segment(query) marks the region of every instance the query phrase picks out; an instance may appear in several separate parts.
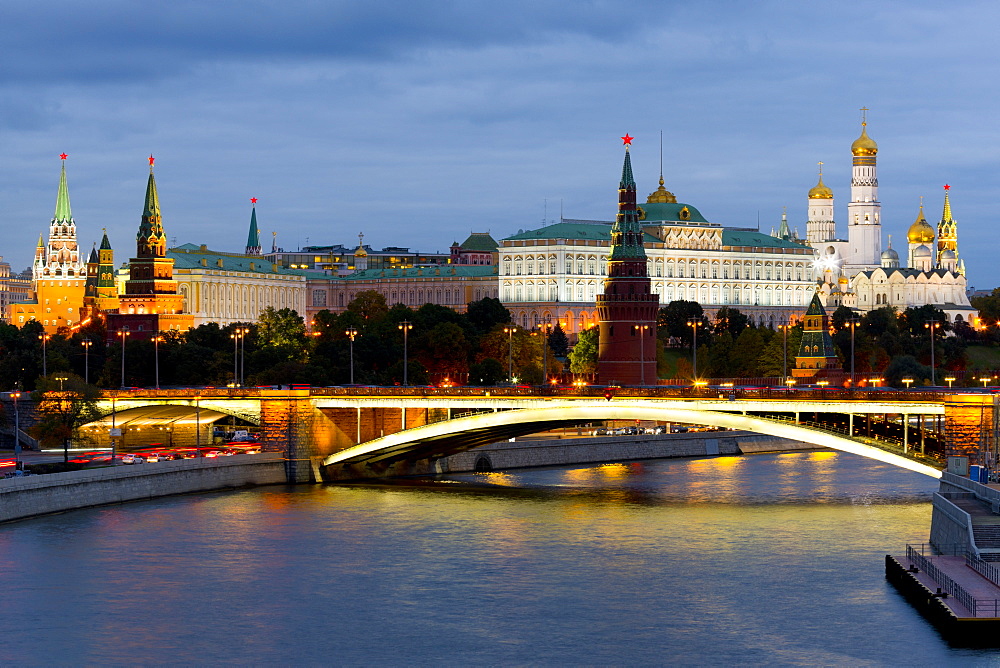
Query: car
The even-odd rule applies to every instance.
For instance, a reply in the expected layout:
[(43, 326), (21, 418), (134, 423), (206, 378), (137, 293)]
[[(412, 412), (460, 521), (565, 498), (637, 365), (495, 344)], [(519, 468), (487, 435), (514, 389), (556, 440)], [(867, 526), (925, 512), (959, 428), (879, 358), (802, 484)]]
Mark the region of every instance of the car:
[(127, 453), (122, 456), (122, 464), (138, 464), (145, 463), (146, 461), (145, 457), (135, 453)]
[(204, 453), (204, 457), (209, 458), (216, 458), (220, 456), (221, 452), (217, 450), (213, 450)]

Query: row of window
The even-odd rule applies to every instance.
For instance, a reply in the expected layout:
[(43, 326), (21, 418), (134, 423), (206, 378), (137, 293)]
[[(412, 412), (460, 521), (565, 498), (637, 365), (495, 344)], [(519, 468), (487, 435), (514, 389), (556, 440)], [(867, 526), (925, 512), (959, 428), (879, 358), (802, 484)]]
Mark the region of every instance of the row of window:
[[(699, 278), (725, 279), (784, 280), (803, 280), (803, 276), (809, 276), (805, 263), (777, 263), (757, 261), (727, 261), (669, 260), (665, 262), (660, 259), (650, 260), (652, 266), (652, 275), (660, 277)], [(557, 274), (557, 264), (555, 259), (534, 261), (530, 259), (525, 262), (515, 258), (514, 263), (507, 259), (503, 264), (503, 275), (528, 275), (541, 274)], [(594, 275), (606, 275), (607, 271), (606, 259), (602, 257), (599, 263), (596, 257), (592, 256), (588, 258), (567, 258), (565, 274)]]
[[(686, 300), (709, 304), (800, 306), (806, 304), (806, 291), (804, 287), (791, 287), (785, 288), (769, 286), (701, 286), (663, 286), (661, 293), (654, 289), (654, 294), (661, 294), (661, 303), (668, 303), (675, 300)], [(503, 303), (514, 303), (543, 301), (560, 302), (560, 293), (557, 286), (527, 286), (517, 285), (503, 287)], [(594, 285), (582, 285), (569, 286), (563, 294), (563, 301), (592, 302), (596, 297), (596, 289)]]

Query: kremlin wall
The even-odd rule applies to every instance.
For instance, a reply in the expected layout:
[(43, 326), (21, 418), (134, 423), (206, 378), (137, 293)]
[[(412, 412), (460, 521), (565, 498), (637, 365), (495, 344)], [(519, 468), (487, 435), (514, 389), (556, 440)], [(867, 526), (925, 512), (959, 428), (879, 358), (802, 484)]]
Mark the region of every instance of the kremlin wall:
[[(860, 313), (887, 306), (903, 309), (932, 303), (954, 321), (973, 319), (976, 314), (966, 295), (965, 265), (959, 254), (958, 225), (952, 215), (949, 186), (945, 186), (942, 214), (936, 226), (929, 224), (922, 204), (898, 251), (888, 237), (884, 246), (877, 174), (878, 144), (868, 135), (866, 118), (851, 147), (852, 171), (846, 226), (835, 222), (833, 190), (824, 183), (821, 164), (817, 185), (806, 193), (805, 238), (790, 229), (786, 214), (770, 235), (755, 228), (726, 227), (706, 219), (695, 205), (683, 202), (665, 187), (661, 169), (658, 188), (639, 203), (629, 153), (632, 138), (627, 135), (618, 209), (615, 221), (565, 219), (495, 241), (488, 233), (474, 233), (442, 255), (396, 247), (372, 248), (360, 234), (358, 246), (309, 246), (288, 253), (273, 242), (269, 252), (262, 248), (254, 198), (245, 248), (218, 250), (191, 243), (168, 249), (152, 159), (135, 240), (118, 264), (106, 230), (87, 256), (79, 247), (80, 232), (71, 212), (65, 153), (59, 175), (55, 211), (46, 234), (40, 234), (31, 271), (30, 289), (0, 271), (0, 315), (17, 327), (36, 319), (49, 334), (91, 318), (105, 318), (110, 338), (124, 330), (137, 339), (208, 323), (253, 322), (266, 307), (294, 309), (309, 322), (321, 310), (340, 312), (362, 291), (377, 290), (391, 303), (417, 307), (430, 302), (463, 311), (470, 301), (497, 297), (511, 312), (514, 323), (527, 328), (558, 321), (572, 340), (581, 330), (601, 326), (601, 379), (630, 384), (655, 382), (655, 324), (657, 308), (675, 300), (698, 301), (711, 319), (723, 306), (739, 309), (756, 325), (774, 328), (844, 305)], [(829, 351), (820, 341), (815, 364), (825, 367)], [(83, 233), (96, 239), (96, 229)]]

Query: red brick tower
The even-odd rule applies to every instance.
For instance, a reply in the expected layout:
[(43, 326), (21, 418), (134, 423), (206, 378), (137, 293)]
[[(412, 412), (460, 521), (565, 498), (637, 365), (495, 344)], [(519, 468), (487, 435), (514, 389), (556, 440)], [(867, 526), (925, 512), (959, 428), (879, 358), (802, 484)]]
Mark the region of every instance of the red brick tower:
[(644, 247), (644, 233), (639, 223), (639, 214), (636, 204), (636, 189), (630, 160), (629, 147), (632, 138), (627, 135), (622, 138), (626, 146), (622, 175), (620, 183), (618, 213), (611, 234), (611, 246), (604, 292), (596, 300), (600, 331), (598, 358), (599, 383), (627, 385), (656, 385), (656, 316), (659, 303), (659, 296), (651, 293)]

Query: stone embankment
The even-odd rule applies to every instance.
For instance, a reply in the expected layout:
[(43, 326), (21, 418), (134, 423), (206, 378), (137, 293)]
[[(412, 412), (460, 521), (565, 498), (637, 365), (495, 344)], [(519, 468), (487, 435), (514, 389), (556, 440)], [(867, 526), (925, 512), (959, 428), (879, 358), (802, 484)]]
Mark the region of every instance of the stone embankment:
[(648, 459), (747, 454), (751, 453), (816, 449), (816, 445), (742, 431), (720, 431), (677, 434), (618, 436), (533, 440), (494, 443), (439, 460), (439, 472), (447, 473), (500, 470), (504, 469), (596, 463)]
[(75, 509), (179, 494), (282, 483), (286, 482), (285, 460), (281, 453), (262, 453), (206, 459), (195, 459), (93, 469), (71, 472), (0, 479), (0, 522), (15, 520)]

